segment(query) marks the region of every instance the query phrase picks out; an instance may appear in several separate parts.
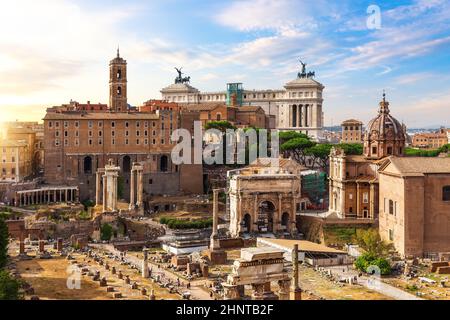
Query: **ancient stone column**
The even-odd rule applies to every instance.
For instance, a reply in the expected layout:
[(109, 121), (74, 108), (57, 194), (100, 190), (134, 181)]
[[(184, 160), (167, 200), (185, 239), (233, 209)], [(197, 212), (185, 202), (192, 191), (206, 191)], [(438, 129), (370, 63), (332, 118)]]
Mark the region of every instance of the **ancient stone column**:
[(39, 253), (44, 253), (45, 251), (45, 244), (44, 240), (40, 239), (39, 242)]
[(149, 276), (148, 260), (148, 251), (145, 247), (144, 249), (143, 252), (144, 258), (143, 256), (142, 267), (142, 277), (144, 278), (148, 278)]
[(139, 207), (141, 207), (143, 202), (143, 168), (141, 167), (140, 166), (137, 172), (137, 201), (136, 205)]
[(280, 280), (279, 282), (278, 280), (279, 289), (278, 294), (279, 300), (289, 300), (290, 296), (290, 285), (291, 281), (289, 280)]
[(298, 246), (299, 245), (295, 244), (292, 252), (293, 276), (291, 284), (290, 296), (290, 300), (301, 300), (301, 294), (302, 290), (299, 286), (299, 273), (298, 252)]
[(101, 177), (101, 172), (96, 171), (96, 206), (99, 206), (101, 203), (101, 182), (100, 180), (102, 176)]
[(132, 210), (135, 208), (135, 178), (136, 170), (133, 168), (131, 171), (130, 188), (130, 200), (129, 209)]
[(19, 253), (20, 255), (24, 255), (25, 253), (25, 248), (24, 237), (23, 233), (21, 233), (19, 241)]
[(297, 105), (296, 108), (297, 108), (296, 121), (296, 127), (301, 127), (301, 119), (302, 109), (301, 105)]
[(62, 238), (58, 238), (57, 241), (57, 251), (60, 252), (63, 250), (63, 240)]
[(213, 192), (213, 224), (211, 238), (210, 250), (214, 250), (217, 249), (217, 242), (216, 240), (218, 236), (218, 212), (219, 208), (218, 201), (219, 189), (214, 189)]
[(107, 210), (107, 201), (108, 203), (107, 194), (107, 178), (105, 174), (103, 177), (103, 212), (106, 212)]

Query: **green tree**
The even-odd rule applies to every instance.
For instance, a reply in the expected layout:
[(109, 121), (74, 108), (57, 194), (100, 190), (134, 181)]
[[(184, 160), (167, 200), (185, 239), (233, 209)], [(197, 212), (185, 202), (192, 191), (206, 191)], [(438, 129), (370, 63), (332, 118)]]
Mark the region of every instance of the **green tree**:
[(392, 250), (392, 244), (387, 243), (382, 240), (377, 229), (366, 229), (368, 230), (357, 229), (355, 239), (356, 243), (368, 254), (373, 257), (383, 257), (387, 255), (390, 250)]
[(316, 145), (309, 138), (301, 137), (298, 138), (294, 138), (287, 141), (281, 144), (281, 151), (290, 156), (301, 164), (306, 166), (306, 150)]
[(9, 235), (8, 228), (6, 224), (5, 218), (4, 216), (0, 216), (0, 269), (5, 267), (5, 266), (7, 262), (7, 254), (9, 239)]
[(101, 231), (101, 240), (105, 241), (109, 241), (111, 238), (113, 233), (113, 229), (111, 225), (106, 223), (102, 225), (101, 228), (100, 233)]
[(350, 144), (346, 143), (340, 143), (342, 144), (338, 144), (337, 147), (342, 148), (344, 151), (346, 155), (362, 155), (363, 153), (363, 146), (362, 144), (354, 143)]
[(297, 138), (304, 138), (309, 139), (307, 135), (296, 131), (283, 131), (279, 133), (279, 136), (280, 144), (282, 144), (290, 140)]
[(19, 292), (20, 284), (20, 282), (12, 277), (7, 270), (0, 270), (0, 300), (17, 300), (22, 298), (22, 296)]
[(205, 130), (214, 129), (216, 129), (222, 132), (223, 133), (225, 133), (227, 129), (230, 129), (235, 130), (236, 128), (235, 126), (230, 123), (231, 122), (224, 120), (220, 120), (222, 121), (213, 121), (207, 122), (205, 126)]
[(320, 166), (325, 172), (328, 165), (328, 163), (329, 157), (332, 146), (333, 145), (327, 144), (317, 144), (305, 150), (305, 155), (309, 156), (312, 158), (311, 167), (315, 167), (315, 165), (316, 165)]

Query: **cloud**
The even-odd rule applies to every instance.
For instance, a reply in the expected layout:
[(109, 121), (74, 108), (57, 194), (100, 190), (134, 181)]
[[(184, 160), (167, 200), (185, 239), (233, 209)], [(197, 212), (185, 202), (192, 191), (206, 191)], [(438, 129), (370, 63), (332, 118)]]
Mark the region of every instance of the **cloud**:
[(37, 1), (27, 0), (4, 1), (0, 13), (0, 29), (4, 31), (0, 33), (0, 47), (1, 55), (14, 63), (0, 63), (0, 94), (7, 91), (9, 95), (22, 95), (40, 90), (51, 89), (58, 85), (63, 78), (75, 78), (85, 74), (91, 65), (96, 63), (100, 57), (112, 56), (112, 50), (117, 44), (120, 34), (118, 24), (132, 15), (133, 10), (129, 7), (107, 7), (100, 10), (87, 9), (68, 0), (43, 0)]
[(413, 84), (418, 82), (424, 80), (434, 77), (435, 75), (429, 72), (419, 72), (421, 73), (416, 73), (403, 75), (398, 77), (394, 80), (396, 84), (403, 85)]

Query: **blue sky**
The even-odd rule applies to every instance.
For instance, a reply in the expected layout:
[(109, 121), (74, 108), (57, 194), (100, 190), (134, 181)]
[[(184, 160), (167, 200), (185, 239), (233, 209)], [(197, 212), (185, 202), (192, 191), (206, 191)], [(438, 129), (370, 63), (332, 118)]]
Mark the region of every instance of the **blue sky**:
[[(223, 90), (227, 82), (242, 81), (246, 89), (282, 88), (285, 83), (294, 78), (299, 69), (298, 58), (305, 60), (325, 87), (324, 109), (326, 125), (337, 124), (348, 118), (358, 118), (366, 122), (375, 114), (384, 88), (387, 92), (393, 115), (410, 127), (450, 125), (450, 2), (442, 0), (374, 1), (277, 0), (227, 1), (176, 0), (153, 1), (19, 0), (5, 2), (0, 13), (0, 26), (4, 31), (0, 36), (0, 107), (4, 120), (23, 119), (29, 120), (42, 118), (46, 107), (65, 103), (70, 100), (100, 102), (108, 102), (108, 62), (114, 55), (118, 44), (129, 65), (129, 102), (136, 106), (151, 98), (160, 98), (159, 90), (172, 82), (176, 75), (174, 67), (180, 65), (191, 78), (191, 84), (203, 91)], [(366, 22), (369, 16), (367, 10), (370, 5), (377, 5), (381, 11), (381, 29), (369, 29)]]

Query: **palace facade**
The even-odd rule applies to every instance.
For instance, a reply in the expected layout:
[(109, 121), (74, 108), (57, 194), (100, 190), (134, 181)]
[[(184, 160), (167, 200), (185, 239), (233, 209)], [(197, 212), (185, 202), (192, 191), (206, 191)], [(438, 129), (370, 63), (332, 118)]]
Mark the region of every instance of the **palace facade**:
[(225, 103), (229, 106), (235, 106), (232, 102), (233, 97), (237, 97), (237, 106), (259, 106), (264, 110), (265, 114), (275, 116), (275, 128), (282, 130), (293, 130), (305, 133), (317, 139), (322, 139), (323, 135), (323, 94), (324, 86), (314, 79), (315, 73), (306, 71), (304, 64), (302, 71), (298, 73), (297, 78), (285, 84), (284, 89), (268, 90), (244, 90), (242, 83), (228, 83), (226, 91), (208, 92), (202, 92), (190, 85), (189, 79), (179, 77), (175, 79), (175, 83), (161, 90), (163, 100), (185, 104), (200, 104)]

